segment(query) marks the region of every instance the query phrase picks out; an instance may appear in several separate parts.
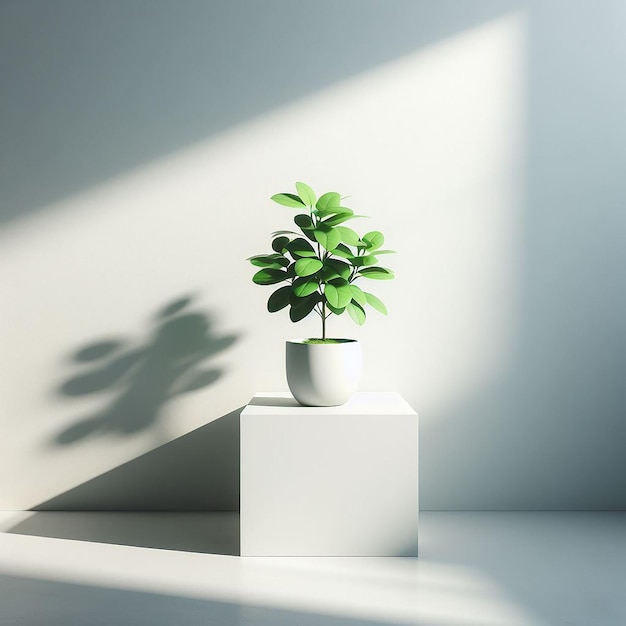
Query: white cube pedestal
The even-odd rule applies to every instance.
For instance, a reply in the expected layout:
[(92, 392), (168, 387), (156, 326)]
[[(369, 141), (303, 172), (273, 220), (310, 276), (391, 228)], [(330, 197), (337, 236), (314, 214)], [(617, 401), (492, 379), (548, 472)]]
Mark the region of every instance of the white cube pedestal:
[(241, 415), (241, 556), (417, 556), (418, 544), (418, 415), (397, 393), (357, 393), (347, 404), (337, 407), (302, 407), (286, 393), (257, 393)]

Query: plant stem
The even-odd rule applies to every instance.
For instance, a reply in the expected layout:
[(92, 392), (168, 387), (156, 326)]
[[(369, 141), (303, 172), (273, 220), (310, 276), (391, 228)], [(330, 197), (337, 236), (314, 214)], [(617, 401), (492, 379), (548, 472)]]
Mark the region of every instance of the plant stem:
[(326, 320), (325, 301), (322, 301), (322, 339), (326, 339)]

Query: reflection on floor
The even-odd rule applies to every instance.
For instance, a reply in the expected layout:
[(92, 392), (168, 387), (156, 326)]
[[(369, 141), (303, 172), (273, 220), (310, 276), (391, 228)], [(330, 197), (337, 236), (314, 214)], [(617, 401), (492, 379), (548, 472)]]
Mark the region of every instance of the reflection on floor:
[(2, 626), (130, 625), (305, 626), (377, 626), (397, 624), (440, 625), (626, 625), (626, 513), (422, 513), (420, 520), (420, 558), (238, 558), (238, 517), (231, 513), (33, 513), (5, 512), (0, 515), (0, 618)]

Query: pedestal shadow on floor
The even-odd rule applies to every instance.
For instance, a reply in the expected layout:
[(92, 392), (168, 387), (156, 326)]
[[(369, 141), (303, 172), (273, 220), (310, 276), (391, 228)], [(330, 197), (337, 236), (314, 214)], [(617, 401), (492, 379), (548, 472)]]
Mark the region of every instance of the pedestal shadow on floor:
[(10, 529), (9, 533), (34, 536), (178, 551), (240, 556), (239, 512), (175, 512), (34, 512), (27, 518)]
[(239, 419), (241, 407), (177, 439), (38, 505), (31, 516), (10, 529), (12, 533), (157, 548), (224, 554), (239, 554)]

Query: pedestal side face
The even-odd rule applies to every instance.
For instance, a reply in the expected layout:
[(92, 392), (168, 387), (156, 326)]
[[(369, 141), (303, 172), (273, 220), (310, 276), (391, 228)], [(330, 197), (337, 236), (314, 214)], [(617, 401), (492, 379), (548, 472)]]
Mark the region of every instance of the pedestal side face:
[(418, 416), (409, 408), (409, 414), (339, 414), (326, 408), (309, 414), (305, 408), (276, 414), (244, 410), (241, 417), (241, 555), (380, 556), (417, 556), (418, 486)]

